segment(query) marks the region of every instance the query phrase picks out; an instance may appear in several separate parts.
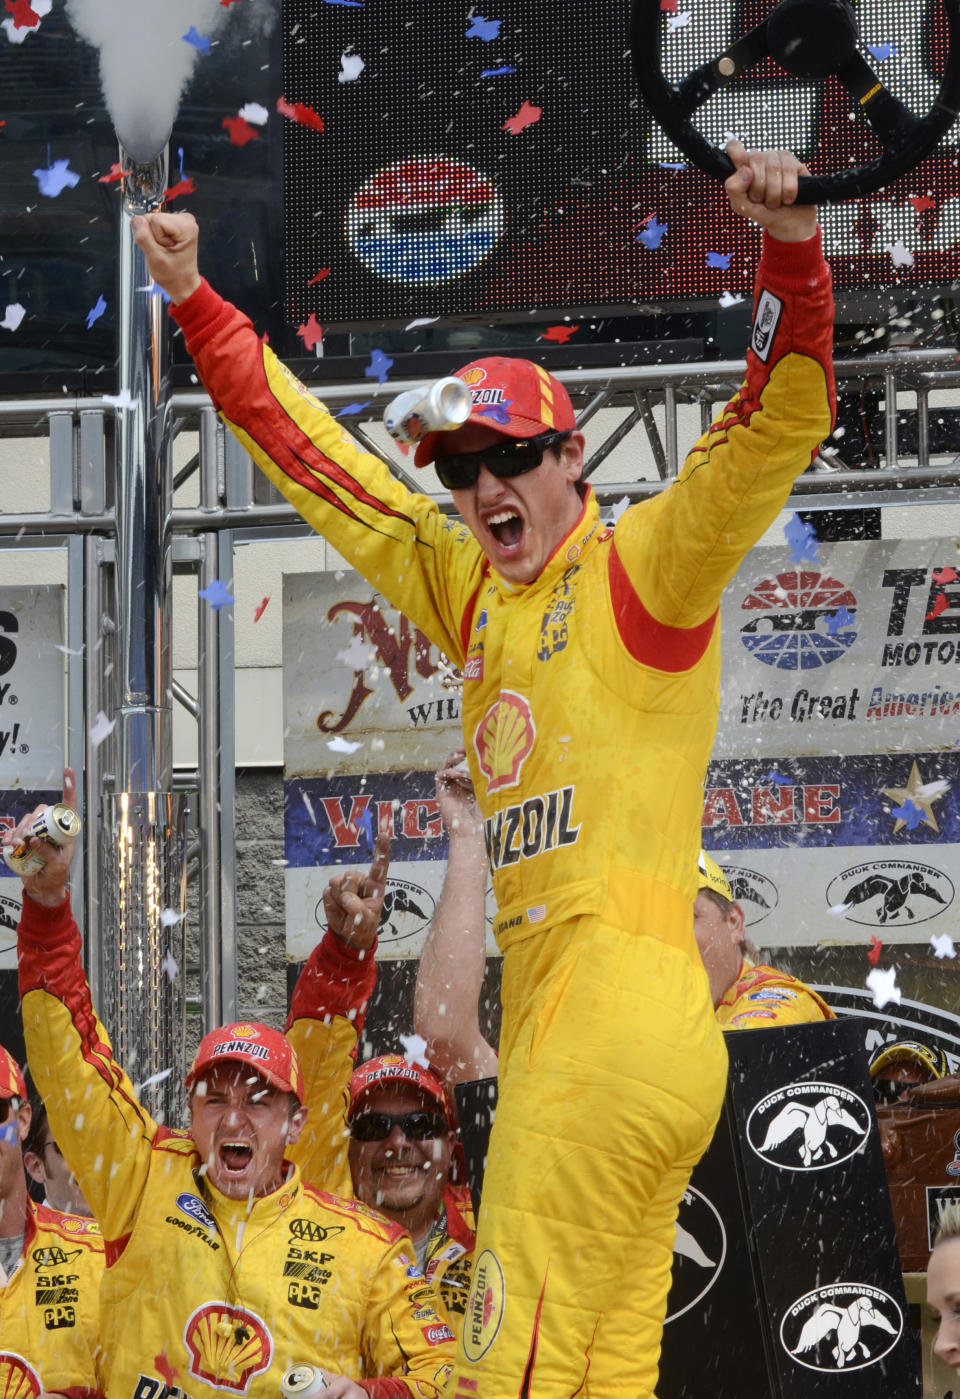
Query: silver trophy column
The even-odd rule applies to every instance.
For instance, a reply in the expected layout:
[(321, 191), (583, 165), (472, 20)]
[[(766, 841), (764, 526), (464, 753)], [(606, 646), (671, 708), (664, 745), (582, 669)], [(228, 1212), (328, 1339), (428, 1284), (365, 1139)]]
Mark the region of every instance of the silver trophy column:
[(152, 293), (145, 261), (132, 236), (133, 216), (161, 208), (167, 183), (167, 149), (146, 163), (133, 163), (121, 148), (124, 176), (119, 255), (119, 388), (122, 401), (117, 413), (114, 678), (114, 792), (102, 797), (100, 841), (100, 1010), (120, 1061), (136, 1084), (157, 1080), (142, 1096), (153, 1115), (178, 1126), (185, 1064), (184, 798), (172, 792), (172, 732), (171, 699), (172, 468), (168, 439), (169, 355), (166, 306), (160, 294)]

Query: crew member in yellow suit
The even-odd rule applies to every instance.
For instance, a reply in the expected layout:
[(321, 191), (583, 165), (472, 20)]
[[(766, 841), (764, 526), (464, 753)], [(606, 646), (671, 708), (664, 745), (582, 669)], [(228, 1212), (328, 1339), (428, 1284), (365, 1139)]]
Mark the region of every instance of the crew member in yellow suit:
[(794, 204), (801, 165), (787, 152), (750, 152), (731, 141), (730, 205), (765, 230), (745, 382), (691, 453), (674, 485), (605, 528), (582, 472), (584, 449), (569, 396), (558, 380), (530, 361), (483, 357), (458, 371), (474, 397), (470, 419), (455, 431), (427, 434), (417, 446), (417, 465), (433, 462), (464, 523), (446, 517), (431, 498), (407, 490), (378, 459), (358, 448), (321, 404), (277, 361), (243, 314), (223, 301), (198, 274), (196, 222), (189, 215), (156, 213), (136, 220), (135, 234), (216, 406), (267, 475), (331, 544), (463, 669), (462, 722), (500, 911), (495, 932), (504, 955), (499, 1105), (490, 1148), (470, 1296), (448, 1394), (459, 1399), (648, 1399), (654, 1392), (677, 1206), (692, 1169), (711, 1137), (724, 1089), (726, 1056), (692, 931), (703, 780), (715, 729), (720, 658), (719, 602), (743, 555), (773, 521), (832, 424), (832, 298), (814, 208)]

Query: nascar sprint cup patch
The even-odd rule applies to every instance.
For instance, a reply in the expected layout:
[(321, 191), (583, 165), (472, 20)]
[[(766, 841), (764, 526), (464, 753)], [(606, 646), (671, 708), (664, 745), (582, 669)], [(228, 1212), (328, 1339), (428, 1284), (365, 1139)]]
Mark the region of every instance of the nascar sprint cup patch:
[(751, 346), (758, 358), (765, 363), (768, 361), (783, 308), (782, 301), (764, 288), (761, 294), (757, 306), (751, 340)]

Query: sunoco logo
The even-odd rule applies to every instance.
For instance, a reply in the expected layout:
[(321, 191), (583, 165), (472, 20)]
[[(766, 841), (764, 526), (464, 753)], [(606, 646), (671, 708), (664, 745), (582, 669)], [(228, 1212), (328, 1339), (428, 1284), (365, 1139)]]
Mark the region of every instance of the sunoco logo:
[(695, 1187), (688, 1186), (681, 1200), (674, 1239), (672, 1279), (665, 1324), (675, 1320), (702, 1301), (720, 1276), (725, 1260), (727, 1247), (726, 1234), (722, 1219), (712, 1202)]
[(894, 1348), (903, 1332), (903, 1319), (899, 1306), (888, 1294), (874, 1287), (858, 1283), (838, 1283), (808, 1293), (792, 1305), (783, 1318), (780, 1328), (781, 1344), (794, 1361), (805, 1368), (822, 1372), (850, 1371), (876, 1364)]
[(858, 865), (841, 873), (828, 886), (826, 896), (829, 907), (848, 921), (868, 927), (882, 927), (890, 923), (906, 924), (923, 922), (935, 917), (952, 905), (956, 890), (948, 876), (938, 869), (913, 861), (889, 860)]
[(751, 927), (759, 923), (775, 910), (779, 901), (779, 893), (776, 885), (766, 876), (752, 869), (734, 866), (724, 866), (724, 872), (730, 884), (734, 900), (742, 905), (745, 917), (746, 926)]
[(752, 615), (741, 627), (741, 640), (752, 656), (765, 664), (789, 671), (814, 669), (828, 664), (843, 656), (856, 639), (857, 633), (853, 626), (857, 604), (854, 593), (844, 584), (815, 570), (796, 570), (779, 574), (756, 585), (742, 600), (741, 611)]
[(750, 1147), (766, 1163), (780, 1169), (802, 1171), (823, 1169), (841, 1164), (862, 1149), (869, 1135), (871, 1124), (869, 1110), (861, 1098), (847, 1089), (829, 1082), (805, 1082), (790, 1084), (766, 1096), (752, 1110), (747, 1120), (746, 1131)]

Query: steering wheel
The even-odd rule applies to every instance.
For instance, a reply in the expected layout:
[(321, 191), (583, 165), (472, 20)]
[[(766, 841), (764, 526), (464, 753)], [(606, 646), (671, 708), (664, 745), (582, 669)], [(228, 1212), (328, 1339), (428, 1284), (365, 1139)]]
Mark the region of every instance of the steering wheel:
[(869, 193), (914, 167), (937, 143), (955, 121), (960, 105), (960, 0), (942, 0), (949, 31), (948, 59), (939, 91), (926, 117), (917, 117), (887, 90), (857, 47), (858, 32), (853, 0), (780, 0), (764, 21), (675, 86), (664, 77), (661, 60), (661, 0), (633, 0), (631, 33), (633, 68), (641, 91), (657, 123), (693, 163), (723, 181), (735, 168), (724, 152), (713, 145), (693, 126), (692, 115), (715, 93), (768, 55), (788, 72), (801, 79), (821, 79), (833, 73), (854, 100), (854, 105), (882, 144), (882, 155), (872, 162), (853, 169), (800, 178), (798, 203), (834, 202)]

